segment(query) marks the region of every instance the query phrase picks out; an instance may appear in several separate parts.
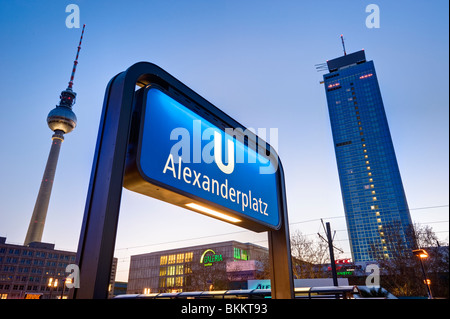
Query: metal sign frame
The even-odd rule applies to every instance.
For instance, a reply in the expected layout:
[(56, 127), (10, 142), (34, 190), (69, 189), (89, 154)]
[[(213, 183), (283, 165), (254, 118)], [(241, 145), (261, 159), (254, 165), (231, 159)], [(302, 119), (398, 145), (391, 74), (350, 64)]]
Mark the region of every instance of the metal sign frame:
[[(234, 123), (230, 127), (242, 126), (230, 117), (158, 66), (147, 62), (139, 62), (112, 78), (108, 84), (106, 90), (87, 197), (77, 253), (77, 264), (80, 269), (80, 288), (72, 289), (71, 298), (78, 299), (103, 299), (107, 298), (117, 230), (121, 198), (124, 181), (126, 161), (134, 109), (137, 102), (135, 98), (136, 85), (142, 87), (153, 83), (169, 90), (174, 90), (178, 93), (194, 101), (201, 101), (202, 106), (226, 123)], [(279, 229), (268, 231), (269, 256), (271, 275), (272, 299), (290, 299), (294, 297), (286, 196), (284, 174), (281, 162), (278, 157), (278, 167), (277, 174), (280, 195), (281, 225)]]

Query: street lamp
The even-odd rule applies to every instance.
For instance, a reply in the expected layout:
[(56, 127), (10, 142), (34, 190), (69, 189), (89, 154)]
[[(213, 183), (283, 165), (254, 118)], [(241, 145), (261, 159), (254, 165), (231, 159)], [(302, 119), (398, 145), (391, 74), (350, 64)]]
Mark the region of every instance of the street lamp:
[(58, 285), (58, 279), (50, 278), (49, 277), (48, 283), (48, 287), (50, 287), (50, 294), (49, 299), (51, 299), (52, 295), (52, 291), (53, 291), (52, 287), (57, 287)]
[(428, 253), (423, 249), (415, 249), (417, 250), (413, 250), (413, 254), (417, 257), (419, 258), (420, 263), (422, 271), (424, 278), (424, 282), (427, 288), (427, 291), (429, 299), (432, 299), (432, 295), (430, 287), (431, 282), (427, 277), (422, 260), (423, 259), (425, 259), (429, 257)]

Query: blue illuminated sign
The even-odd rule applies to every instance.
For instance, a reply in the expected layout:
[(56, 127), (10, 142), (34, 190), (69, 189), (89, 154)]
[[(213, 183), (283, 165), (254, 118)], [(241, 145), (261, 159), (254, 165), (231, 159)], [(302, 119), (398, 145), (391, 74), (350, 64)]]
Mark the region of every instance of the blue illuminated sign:
[(273, 155), (268, 156), (261, 146), (255, 146), (255, 135), (241, 129), (227, 127), (196, 106), (187, 107), (188, 103), (158, 87), (151, 86), (145, 89), (140, 126), (140, 134), (136, 159), (136, 165), (140, 175), (146, 182), (145, 184), (128, 182), (124, 183), (125, 187), (228, 222), (257, 231), (276, 229), (280, 226), (279, 189), (277, 173), (277, 157)]

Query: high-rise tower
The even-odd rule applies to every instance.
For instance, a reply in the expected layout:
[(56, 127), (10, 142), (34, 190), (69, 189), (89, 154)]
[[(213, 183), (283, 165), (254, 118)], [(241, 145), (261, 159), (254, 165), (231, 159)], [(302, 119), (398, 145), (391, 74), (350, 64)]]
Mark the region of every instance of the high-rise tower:
[(47, 123), (49, 127), (54, 133), (52, 137), (52, 144), (37, 198), (24, 243), (25, 246), (32, 242), (40, 242), (42, 238), (45, 222), (54, 179), (61, 145), (64, 139), (64, 134), (71, 132), (76, 127), (77, 119), (72, 109), (76, 99), (76, 93), (72, 90), (73, 82), (84, 32), (85, 25), (83, 25), (82, 32), (68, 87), (60, 94), (60, 103), (47, 115)]
[(373, 61), (366, 61), (364, 50), (346, 55), (344, 47), (344, 56), (327, 61), (328, 73), (323, 76), (335, 149), (336, 158), (353, 261), (364, 261), (395, 257), (399, 253), (409, 253), (414, 245), (412, 234), (412, 223), (392, 141)]

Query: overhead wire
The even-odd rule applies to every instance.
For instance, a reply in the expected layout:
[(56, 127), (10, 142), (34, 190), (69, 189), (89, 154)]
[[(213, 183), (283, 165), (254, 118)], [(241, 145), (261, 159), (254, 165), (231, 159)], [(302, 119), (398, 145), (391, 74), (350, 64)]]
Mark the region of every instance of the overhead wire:
[[(232, 235), (241, 233), (245, 233), (248, 231), (246, 230), (239, 231), (212, 235), (196, 237), (191, 238), (165, 242), (156, 243), (127, 247), (114, 249), (117, 250), (115, 251), (134, 249), (149, 247), (154, 246), (170, 244), (188, 241), (195, 240), (217, 237)], [(344, 216), (331, 216), (329, 217), (319, 218), (300, 221), (294, 222), (290, 222), (289, 225), (295, 225), (299, 224), (312, 222), (316, 221), (338, 219), (346, 217)], [(411, 210), (416, 210), (433, 209), (438, 208), (449, 207), (448, 203), (447, 205), (442, 205), (423, 207), (413, 208), (408, 209)], [(448, 222), (450, 221), (433, 221), (431, 222), (420, 223), (423, 224), (427, 224)], [(345, 230), (335, 230), (338, 231), (347, 231)], [(446, 231), (441, 231), (438, 233), (445, 232)], [(338, 240), (341, 241), (343, 240)]]

